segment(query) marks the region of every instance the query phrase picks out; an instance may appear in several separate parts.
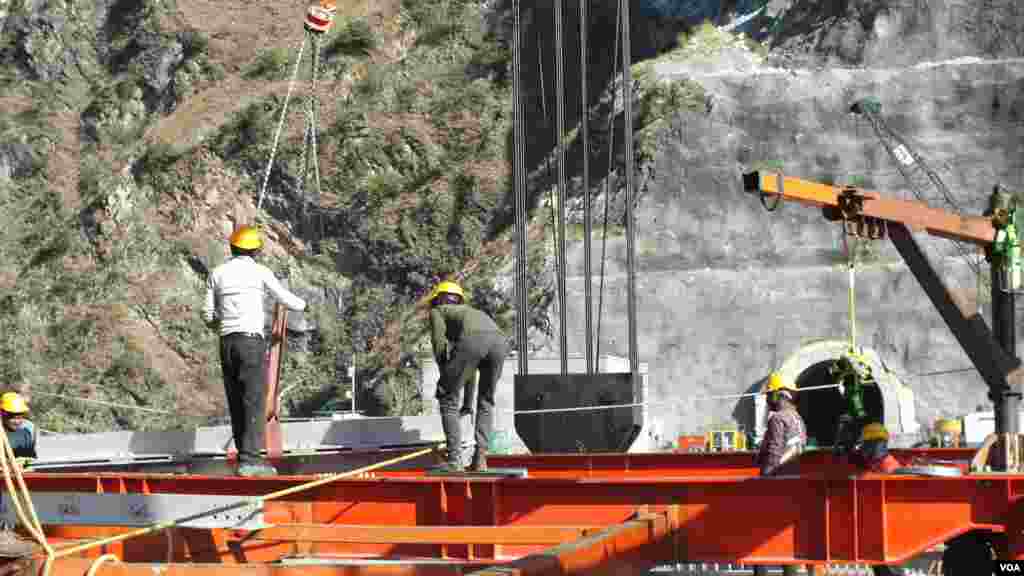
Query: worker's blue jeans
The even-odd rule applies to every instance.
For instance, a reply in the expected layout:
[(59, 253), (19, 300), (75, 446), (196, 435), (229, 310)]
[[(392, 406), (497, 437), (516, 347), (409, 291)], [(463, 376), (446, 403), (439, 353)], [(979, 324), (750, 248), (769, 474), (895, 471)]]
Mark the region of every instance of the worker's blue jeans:
[(243, 333), (233, 333), (220, 337), (220, 356), (228, 409), (230, 414), (233, 436), (239, 463), (266, 463), (261, 454), (264, 444), (265, 422), (265, 344), (261, 337)]

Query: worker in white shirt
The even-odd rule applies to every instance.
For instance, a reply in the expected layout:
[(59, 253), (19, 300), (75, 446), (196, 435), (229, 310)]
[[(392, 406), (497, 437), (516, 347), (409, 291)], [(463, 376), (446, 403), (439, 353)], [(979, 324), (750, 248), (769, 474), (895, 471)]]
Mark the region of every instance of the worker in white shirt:
[(305, 301), (283, 287), (269, 268), (256, 262), (254, 258), (262, 249), (262, 240), (256, 227), (242, 226), (230, 236), (231, 258), (213, 270), (208, 277), (204, 319), (209, 327), (219, 330), (222, 371), (233, 436), (238, 456), (238, 475), (243, 476), (269, 476), (278, 473), (262, 456), (265, 428), (265, 387), (264, 296), (267, 291), (290, 310), (303, 312), (307, 306)]

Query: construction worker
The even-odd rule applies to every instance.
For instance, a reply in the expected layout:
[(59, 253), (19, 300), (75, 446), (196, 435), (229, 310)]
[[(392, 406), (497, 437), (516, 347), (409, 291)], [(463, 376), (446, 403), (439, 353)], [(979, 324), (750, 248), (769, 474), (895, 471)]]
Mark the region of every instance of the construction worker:
[(27, 419), (29, 408), (27, 403), (21, 395), (15, 392), (8, 392), (0, 395), (0, 414), (7, 437), (17, 459), (33, 459), (37, 457), (36, 450), (36, 435), (33, 423)]
[(773, 475), (781, 467), (792, 460), (801, 453), (807, 442), (806, 427), (796, 408), (795, 400), (797, 389), (791, 384), (784, 381), (779, 373), (771, 373), (767, 389), (767, 401), (770, 412), (757, 460), (762, 475)]
[(235, 445), (238, 455), (238, 474), (242, 476), (267, 476), (277, 474), (276, 469), (262, 457), (265, 429), (265, 387), (264, 296), (267, 291), (290, 310), (303, 312), (307, 307), (306, 302), (282, 286), (271, 270), (255, 261), (263, 245), (259, 231), (255, 227), (241, 226), (230, 237), (231, 258), (211, 272), (208, 278), (204, 318), (210, 328), (219, 330), (222, 372)]
[[(767, 402), (770, 411), (765, 432), (756, 459), (761, 475), (766, 476), (778, 474), (786, 464), (793, 462), (807, 444), (806, 426), (796, 407), (795, 400), (797, 392), (796, 387), (784, 380), (779, 373), (774, 372), (770, 375), (767, 390)], [(796, 576), (798, 566), (787, 565), (782, 567), (783, 576)], [(767, 575), (767, 566), (754, 566), (754, 576), (763, 576)]]
[(874, 472), (889, 473), (905, 465), (888, 452), (888, 445), (889, 435), (884, 425), (878, 422), (871, 422), (863, 427), (858, 447), (854, 452), (854, 462), (863, 468)]
[(446, 281), (437, 285), (431, 294), (430, 324), (433, 351), (440, 370), (436, 396), (439, 402), (447, 448), (447, 461), (438, 468), (442, 471), (461, 471), (463, 467), (461, 453), (460, 408), (459, 399), (464, 390), (471, 394), (470, 389), (479, 371), (476, 387), (475, 447), (470, 469), (476, 471), (486, 471), (486, 452), (493, 430), (493, 414), (495, 386), (500, 379), (508, 347), (505, 335), (487, 314), (466, 304), (464, 292), (458, 284)]

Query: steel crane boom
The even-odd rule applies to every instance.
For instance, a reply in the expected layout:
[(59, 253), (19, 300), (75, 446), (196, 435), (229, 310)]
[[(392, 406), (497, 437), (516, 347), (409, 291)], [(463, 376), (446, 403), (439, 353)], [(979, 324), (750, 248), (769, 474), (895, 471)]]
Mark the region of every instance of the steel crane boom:
[[(912, 234), (912, 230), (922, 230), (932, 235), (989, 247), (995, 246), (1007, 224), (1006, 218), (966, 216), (931, 207), (923, 202), (889, 199), (876, 192), (809, 181), (768, 172), (752, 172), (744, 175), (744, 189), (765, 199), (788, 200), (822, 208), (825, 217), (831, 221), (843, 220), (847, 233), (874, 238), (888, 236), (988, 386), (995, 409), (997, 437), (1004, 439), (995, 467), (1009, 469), (1017, 467), (1018, 409), (1024, 371), (1014, 349), (994, 338), (983, 317), (962, 298), (951, 293)], [(1006, 259), (993, 260), (993, 267), (1006, 266)], [(993, 270), (993, 283), (1006, 276)]]

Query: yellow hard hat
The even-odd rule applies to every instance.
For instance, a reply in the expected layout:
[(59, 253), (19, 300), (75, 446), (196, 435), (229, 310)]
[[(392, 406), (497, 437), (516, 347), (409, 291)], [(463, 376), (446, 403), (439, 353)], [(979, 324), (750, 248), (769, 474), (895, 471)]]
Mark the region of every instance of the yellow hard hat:
[(778, 372), (773, 372), (769, 378), (767, 389), (769, 393), (781, 390), (789, 390), (794, 392), (798, 391), (793, 385), (785, 381)]
[(244, 250), (256, 250), (262, 248), (262, 240), (258, 229), (251, 226), (242, 226), (235, 230), (230, 239), (230, 245), (236, 248)]
[(465, 295), (463, 290), (459, 285), (454, 282), (449, 281), (445, 281), (440, 283), (436, 286), (431, 294), (430, 299), (431, 301), (439, 295), (444, 293), (456, 295), (465, 300)]
[(960, 420), (952, 419), (941, 419), (936, 422), (936, 430), (941, 433), (958, 434), (962, 433)]
[(861, 441), (877, 441), (879, 440), (888, 441), (889, 435), (885, 427), (881, 423), (873, 422), (864, 426), (861, 433)]
[(0, 408), (4, 413), (13, 414), (24, 414), (30, 412), (27, 403), (22, 396), (15, 392), (7, 392), (0, 396)]

